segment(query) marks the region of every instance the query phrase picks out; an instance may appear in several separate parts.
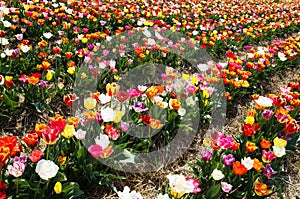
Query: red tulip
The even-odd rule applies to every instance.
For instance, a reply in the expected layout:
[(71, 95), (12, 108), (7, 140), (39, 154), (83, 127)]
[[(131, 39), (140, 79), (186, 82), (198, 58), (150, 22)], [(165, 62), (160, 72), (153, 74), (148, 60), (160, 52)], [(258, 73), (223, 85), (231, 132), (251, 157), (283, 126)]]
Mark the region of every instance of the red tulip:
[(73, 103), (77, 98), (76, 94), (67, 94), (69, 95), (65, 95), (63, 98), (63, 102), (68, 106), (73, 106)]

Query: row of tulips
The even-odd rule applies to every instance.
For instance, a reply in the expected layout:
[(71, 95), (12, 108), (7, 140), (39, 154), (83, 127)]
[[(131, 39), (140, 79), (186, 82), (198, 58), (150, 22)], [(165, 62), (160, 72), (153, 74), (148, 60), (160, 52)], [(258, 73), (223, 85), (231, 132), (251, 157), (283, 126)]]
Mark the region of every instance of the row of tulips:
[[(300, 76), (296, 82), (290, 82), (289, 85), (281, 88), (277, 95), (271, 94), (265, 96), (252, 95), (252, 103), (243, 122), (241, 134), (236, 136), (226, 135), (224, 133), (216, 132), (203, 140), (203, 144), (207, 147), (201, 153), (201, 158), (196, 163), (190, 164), (192, 172), (192, 178), (188, 178), (181, 174), (169, 174), (167, 178), (169, 182), (165, 189), (158, 195), (157, 199), (186, 198), (204, 198), (208, 199), (219, 198), (264, 198), (278, 192), (282, 197), (282, 190), (279, 184), (285, 182), (284, 178), (285, 170), (283, 163), (287, 154), (295, 151), (298, 147), (300, 126), (299, 122), (300, 100), (299, 96), (300, 84)], [(121, 199), (133, 198), (138, 199), (143, 198), (141, 194), (135, 191), (130, 191), (129, 187), (125, 186), (123, 191), (117, 193)]]
[[(72, 116), (66, 119), (59, 115), (51, 118), (48, 124), (42, 123), (36, 124), (35, 129), (19, 139), (15, 136), (6, 136), (1, 139), (1, 174), (3, 187), (6, 187), (3, 196), (24, 196), (45, 197), (49, 194), (53, 197), (75, 197), (82, 194), (76, 181), (88, 183), (102, 182), (110, 184), (112, 178), (121, 178), (112, 175), (105, 164), (104, 160), (119, 153), (118, 148), (124, 149), (123, 157), (119, 159), (121, 164), (138, 162), (129, 155), (141, 152), (150, 152), (169, 142), (183, 125), (190, 132), (189, 123), (182, 122), (185, 117), (193, 119), (194, 112), (190, 110), (200, 105), (202, 111), (201, 116), (206, 115), (202, 119), (209, 119), (212, 103), (210, 98), (213, 93), (214, 89), (206, 84), (209, 79), (199, 75), (181, 74), (171, 67), (166, 67), (165, 72), (161, 75), (164, 85), (140, 86), (124, 90), (116, 83), (107, 83), (105, 93), (89, 92), (86, 97), (81, 99), (74, 94), (70, 94), (64, 98), (65, 103), (76, 108), (75, 103), (85, 110), (76, 117)], [(271, 180), (271, 176), (264, 176), (279, 173), (282, 161), (287, 151), (292, 151), (297, 144), (299, 127), (298, 121), (300, 102), (299, 98), (300, 78), (297, 83), (290, 83), (289, 87), (282, 88), (277, 96), (272, 94), (267, 97), (253, 95), (254, 103), (250, 110), (243, 126), (243, 135), (237, 137), (227, 136), (222, 133), (214, 133), (211, 138), (206, 138), (204, 144), (209, 148), (202, 152), (202, 159), (193, 167), (196, 177), (182, 181), (183, 176), (169, 175), (170, 183), (186, 183), (190, 185), (174, 185), (169, 192), (174, 198), (187, 197), (193, 197), (185, 194), (192, 192), (197, 193), (202, 189), (207, 198), (213, 198), (219, 194), (221, 185), (226, 187), (237, 186), (236, 191), (226, 190), (236, 197), (243, 196), (254, 197), (253, 190), (244, 191), (250, 180)], [(137, 136), (136, 132), (150, 132), (150, 136)], [(217, 185), (218, 178), (222, 179), (227, 171), (226, 181)], [(278, 181), (267, 181), (269, 186)], [(271, 193), (267, 188), (265, 195)], [(273, 174), (264, 173), (274, 170)], [(261, 182), (259, 186), (266, 187)], [(200, 170), (205, 167), (210, 169)], [(198, 186), (201, 181), (201, 189)], [(284, 146), (279, 144), (285, 142)], [(208, 195), (212, 193), (217, 195)]]
[[(257, 84), (257, 79), (267, 75), (267, 73), (281, 69), (284, 67), (292, 66), (298, 61), (298, 45), (299, 37), (295, 36), (282, 41), (276, 40), (269, 46), (265, 47), (260, 47), (256, 49), (250, 46), (245, 47), (248, 53), (246, 57), (239, 57), (231, 51), (227, 51), (226, 55), (228, 58), (228, 63), (219, 63), (216, 68), (221, 71), (221, 76), (224, 80), (228, 93), (227, 94), (227, 99), (234, 99), (236, 95), (241, 95), (251, 93)], [(61, 92), (66, 83), (53, 70), (47, 70), (47, 72), (42, 73), (36, 72), (29, 76), (29, 75), (22, 74), (18, 81), (23, 83), (22, 87), (9, 90), (5, 88), (6, 87), (12, 87), (14, 83), (13, 76), (5, 76), (0, 75), (2, 85), (5, 86), (1, 97), (3, 100), (3, 106), (8, 105), (12, 106), (19, 104), (8, 98), (10, 93), (23, 92), (26, 99), (34, 96), (34, 99), (40, 99), (41, 103), (33, 103), (40, 112), (40, 104), (47, 108), (51, 108), (44, 101), (51, 99), (56, 94)], [(174, 46), (168, 46), (167, 48), (157, 47), (155, 49), (148, 46), (147, 41), (141, 45), (147, 47), (138, 47), (134, 50), (135, 56), (127, 60), (127, 63), (121, 62), (122, 64), (121, 68), (117, 67), (116, 62), (109, 61), (100, 63), (99, 66), (102, 67), (108, 66), (111, 73), (117, 78), (122, 71), (119, 71), (127, 65), (127, 67), (134, 68), (136, 63), (139, 64), (147, 63), (153, 59), (158, 63), (173, 64), (170, 63), (173, 56), (170, 51), (174, 50)], [(93, 60), (97, 59), (94, 52), (87, 53), (87, 58), (86, 56), (82, 63), (90, 63), (91, 58)], [(68, 71), (74, 75), (75, 71), (74, 61), (70, 61), (68, 64)], [(176, 44), (175, 49), (184, 50), (182, 42), (178, 41)], [(158, 50), (163, 52), (158, 56), (154, 57), (150, 50)], [(100, 52), (98, 44), (92, 47), (95, 52)], [(126, 48), (124, 48), (118, 52), (121, 53), (126, 52)], [(191, 39), (191, 46), (196, 40)], [(105, 51), (102, 53), (109, 53), (109, 50)], [(40, 92), (34, 92), (37, 88)]]
[(248, 45), (243, 48), (245, 48), (244, 55), (238, 55), (232, 51), (227, 51), (226, 56), (228, 61), (225, 67), (220, 71), (220, 75), (223, 79), (226, 86), (226, 96), (228, 100), (234, 99), (238, 96), (242, 96), (248, 94), (259, 91), (257, 86), (260, 79), (266, 78), (270, 75), (275, 73), (279, 70), (285, 70), (297, 67), (297, 63), (299, 62), (299, 57), (298, 53), (300, 52), (299, 46), (300, 36), (293, 36), (282, 40), (274, 40), (271, 44), (264, 47), (256, 47)]
[[(182, 32), (192, 38), (215, 56), (224, 54), (228, 49), (234, 50), (237, 45), (239, 49), (253, 40), (259, 40), (270, 39), (273, 34), (287, 33), (297, 28), (299, 21), (297, 6), (293, 1), (285, 1), (279, 4), (269, 1), (223, 1), (218, 2), (212, 1), (203, 2), (183, 1), (174, 3), (170, 2), (158, 1), (154, 3), (153, 7), (146, 1), (105, 2), (93, 1), (58, 1), (53, 3), (48, 1), (23, 1), (1, 2), (0, 18), (1, 66), (0, 74), (1, 106), (6, 111), (0, 114), (7, 115), (20, 106), (20, 102), (29, 103), (35, 106), (38, 111), (45, 109), (52, 110), (48, 103), (58, 94), (62, 96), (68, 93), (72, 86), (78, 70), (83, 62), (92, 57), (105, 39), (122, 32), (131, 30), (135, 27), (152, 27)], [(144, 59), (147, 54), (143, 53), (136, 59)], [(296, 12), (289, 12), (292, 8)]]
[[(81, 1), (62, 1), (52, 4), (48, 1), (20, 2), (9, 6), (16, 6), (17, 9), (13, 11), (12, 15), (16, 14), (18, 16), (13, 17), (15, 24), (14, 30), (20, 21), (30, 27), (36, 25), (42, 25), (46, 24), (55, 28), (60, 27), (73, 29), (74, 33), (84, 32), (88, 32), (88, 28), (93, 32), (100, 29), (101, 33), (110, 34), (112, 30), (119, 32), (133, 27), (145, 25), (148, 26), (163, 26), (169, 29), (180, 31), (184, 31), (190, 36), (198, 36), (198, 40), (202, 40), (205, 46), (213, 46), (215, 41), (220, 37), (225, 41), (229, 38), (237, 41), (244, 40), (243, 36), (248, 36), (251, 38), (259, 37), (267, 33), (274, 32), (281, 32), (281, 29), (287, 29), (298, 24), (298, 9), (293, 12), (287, 12), (298, 6), (295, 2), (285, 1), (278, 3), (271, 1), (227, 1), (221, 0), (219, 1), (208, 1), (204, 2), (190, 1), (172, 2), (156, 1), (153, 6), (149, 6), (149, 2), (143, 1), (138, 2), (134, 1), (117, 2)], [(90, 27), (76, 27), (79, 25), (87, 24)], [(23, 8), (25, 12), (19, 12)], [(60, 22), (63, 18), (64, 23)]]
[[(52, 116), (48, 124), (36, 124), (35, 129), (20, 139), (14, 136), (1, 137), (1, 197), (33, 197), (70, 198), (79, 196), (83, 193), (76, 182), (81, 184), (91, 183), (110, 184), (112, 178), (121, 178), (112, 174), (102, 162), (118, 152), (112, 147), (116, 145), (125, 151), (122, 163), (136, 163), (128, 153), (151, 152), (166, 144), (183, 128), (188, 131), (193, 128), (183, 121), (185, 117), (195, 121), (194, 115), (189, 110), (201, 106), (200, 118), (202, 121), (210, 119), (209, 114), (213, 105), (211, 98), (214, 92), (212, 84), (220, 81), (216, 74), (220, 73), (227, 90), (226, 97), (234, 99), (238, 95), (252, 92), (260, 76), (266, 76), (274, 70), (296, 64), (297, 58), (299, 37), (291, 37), (283, 41), (275, 40), (269, 47), (256, 49), (250, 46), (244, 46), (248, 52), (246, 58), (238, 57), (234, 52), (226, 50), (242, 47), (246, 43), (268, 38), (274, 35), (273, 27), (279, 35), (296, 29), (298, 24), (298, 11), (288, 12), (297, 6), (292, 2), (287, 1), (282, 4), (258, 2), (233, 2), (222, 1), (217, 4), (211, 1), (205, 3), (193, 2), (157, 2), (155, 10), (145, 1), (137, 2), (112, 2), (68, 1), (52, 2), (36, 0), (32, 2), (14, 1), (9, 3), (1, 2), (0, 19), (1, 62), (0, 77), (0, 103), (2, 115), (7, 115), (19, 106), (20, 96), (33, 105), (41, 112), (45, 109), (52, 110), (48, 103), (58, 94), (62, 96), (65, 104), (75, 109), (73, 117), (65, 118), (59, 115)], [(274, 143), (275, 148), (258, 148), (261, 137), (254, 137), (264, 132), (258, 113), (252, 112), (247, 119), (243, 129), (249, 135), (236, 139), (220, 134), (213, 135), (213, 140), (206, 140), (215, 149), (214, 153), (207, 151), (208, 157), (205, 163), (218, 165), (214, 170), (205, 175), (208, 182), (201, 180), (201, 169), (193, 179), (186, 179), (182, 176), (168, 176), (171, 186), (169, 194), (159, 197), (191, 197), (185, 193), (200, 192), (199, 181), (207, 198), (215, 198), (214, 194), (220, 194), (220, 186), (232, 195), (254, 197), (253, 189), (243, 193), (231, 191), (230, 186), (236, 186), (230, 175), (220, 185), (215, 183), (226, 172), (230, 172), (233, 164), (222, 166), (220, 154), (231, 155), (236, 161), (233, 171), (238, 170), (246, 165), (249, 171), (240, 174), (242, 176), (254, 171), (249, 165), (253, 160), (262, 165), (261, 169), (266, 170), (276, 169), (272, 162), (283, 157), (275, 156), (284, 150), (275, 144), (276, 137), (269, 136), (264, 139)], [(298, 127), (294, 114), (299, 108), (299, 95), (295, 94), (284, 94), (282, 99), (269, 96), (274, 104), (257, 108), (257, 112), (264, 108), (268, 108), (263, 117), (277, 118), (282, 125), (277, 128), (291, 129), (296, 131), (288, 134), (297, 135)], [(124, 78), (123, 72), (150, 62), (167, 65), (157, 85), (141, 85), (123, 90), (118, 83)], [(182, 54), (192, 57), (198, 52), (195, 44), (200, 44), (210, 52), (220, 54), (227, 51), (228, 63), (218, 64), (209, 71), (206, 66), (198, 66), (200, 71), (207, 74), (180, 74), (174, 68), (188, 66)], [(85, 88), (98, 77), (101, 83), (96, 86), (100, 92), (85, 91), (73, 92), (74, 81), (81, 80), (76, 85)], [(179, 31), (187, 34), (191, 39), (172, 35), (173, 40), (169, 39), (167, 34), (169, 29), (173, 32)], [(242, 156), (245, 152), (247, 138), (251, 138), (249, 145), (257, 149), (246, 157)], [(153, 40), (146, 28), (133, 28), (136, 26), (148, 26), (157, 31), (155, 35), (159, 41)], [(150, 138), (142, 134), (137, 139), (133, 133), (138, 130), (148, 132), (155, 136)], [(273, 151), (275, 158), (265, 162), (258, 152), (269, 157)], [(118, 193), (120, 197), (129, 197), (130, 192), (127, 187), (123, 192)], [(266, 187), (259, 175), (257, 190)], [(245, 182), (243, 177), (237, 177), (243, 189)], [(265, 97), (256, 100), (258, 105), (264, 104)], [(111, 47), (109, 41), (116, 41), (117, 46)], [(143, 70), (139, 75), (147, 76), (146, 72), (150, 70)], [(137, 32), (144, 34), (141, 38), (135, 37)], [(74, 114), (80, 109), (84, 109), (81, 115)], [(134, 44), (132, 48), (126, 46), (126, 42)], [(267, 195), (271, 192), (267, 189), (263, 195)], [(210, 73), (217, 77), (206, 77)], [(290, 85), (295, 89), (299, 84)], [(226, 12), (234, 13), (239, 11), (229, 16)], [(284, 103), (292, 103), (287, 107)], [(260, 12), (266, 13), (263, 17)], [(282, 107), (281, 112), (276, 110)]]
[[(2, 137), (0, 146), (1, 176), (3, 187), (2, 198), (11, 197), (27, 197), (42, 198), (46, 197), (57, 198), (72, 198), (83, 194), (77, 182), (81, 185), (97, 183), (104, 184), (111, 184), (112, 179), (122, 177), (112, 175), (105, 163), (106, 159), (112, 156), (120, 156), (118, 165), (114, 162), (115, 167), (125, 163), (137, 163), (137, 159), (131, 157), (140, 152), (146, 153), (156, 150), (165, 145), (178, 133), (184, 133), (192, 130), (191, 121), (199, 120), (193, 111), (197, 107), (203, 107), (200, 112), (202, 120), (208, 120), (212, 104), (210, 97), (214, 90), (207, 81), (212, 77), (205, 78), (202, 74), (192, 75), (182, 74), (170, 67), (166, 67), (164, 73), (160, 75), (163, 84), (150, 86), (142, 85), (124, 90), (115, 82), (106, 84), (105, 88), (106, 92), (90, 92), (84, 97), (78, 96), (74, 93), (65, 96), (63, 101), (77, 111), (85, 109), (74, 116), (66, 118), (58, 114), (50, 118), (49, 124), (41, 123), (36, 124), (34, 129), (21, 138), (14, 136), (8, 136)], [(90, 70), (86, 78), (90, 75), (94, 78), (93, 74)], [(119, 153), (121, 148), (125, 153)], [(138, 136), (136, 132), (141, 132)]]

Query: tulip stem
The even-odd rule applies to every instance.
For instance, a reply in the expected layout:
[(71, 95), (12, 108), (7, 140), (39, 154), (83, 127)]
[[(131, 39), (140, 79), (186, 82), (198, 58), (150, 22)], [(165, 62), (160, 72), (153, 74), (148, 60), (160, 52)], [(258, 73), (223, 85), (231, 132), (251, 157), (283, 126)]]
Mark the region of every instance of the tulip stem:
[[(41, 177), (38, 183), (38, 186), (36, 187), (40, 187), (41, 181)], [(38, 198), (36, 197), (38, 192), (36, 190), (35, 193), (35, 198)]]
[(2, 163), (0, 163), (0, 181), (2, 181)]
[(18, 177), (16, 180), (16, 194), (18, 198)]
[(50, 151), (49, 146), (48, 144), (47, 149), (47, 153), (46, 158), (48, 161), (49, 154), (49, 149)]

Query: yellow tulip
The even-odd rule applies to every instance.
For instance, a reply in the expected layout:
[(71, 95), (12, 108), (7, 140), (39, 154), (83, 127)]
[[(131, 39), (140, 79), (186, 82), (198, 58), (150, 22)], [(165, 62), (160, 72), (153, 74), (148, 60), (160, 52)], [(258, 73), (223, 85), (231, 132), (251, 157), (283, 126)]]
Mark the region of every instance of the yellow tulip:
[(48, 81), (52, 80), (53, 76), (52, 72), (48, 71), (46, 75), (46, 80)]
[(54, 187), (54, 190), (56, 194), (60, 194), (62, 191), (62, 186), (61, 182), (58, 181), (58, 183), (57, 181)]
[(119, 123), (121, 120), (124, 114), (124, 112), (122, 111), (116, 110), (114, 111), (116, 115), (116, 116), (113, 121), (115, 123)]
[(82, 44), (83, 43), (87, 43), (88, 39), (84, 37), (81, 39)]
[(287, 143), (288, 142), (284, 139), (276, 137), (273, 141), (274, 142), (274, 146), (281, 147), (286, 147)]
[(153, 26), (154, 23), (149, 21), (145, 21), (144, 24), (146, 26)]
[(13, 80), (13, 76), (5, 76), (5, 80), (8, 81), (12, 81)]
[(210, 95), (207, 90), (203, 90), (203, 97), (205, 98), (209, 98)]
[(114, 75), (114, 79), (118, 81), (120, 78), (118, 75)]
[(182, 74), (182, 78), (185, 80), (187, 80), (189, 77), (189, 75), (187, 74)]
[(211, 146), (211, 141), (212, 143), (211, 139), (207, 138), (204, 138), (203, 142), (204, 146), (208, 146), (206, 147)]
[(74, 67), (69, 67), (67, 71), (69, 74), (73, 75), (75, 72), (76, 68), (73, 66)]
[(247, 82), (246, 80), (242, 81), (242, 85), (241, 83), (242, 87), (247, 88), (249, 87), (249, 85), (248, 81)]
[(246, 124), (248, 124), (252, 125), (255, 121), (254, 117), (250, 116), (246, 117), (246, 121), (245, 119)]
[(106, 86), (106, 90), (108, 95), (111, 96), (115, 95), (118, 91), (119, 89), (119, 85), (116, 84), (118, 83), (113, 83), (115, 82), (111, 83), (108, 83)]
[(80, 78), (83, 79), (85, 79), (87, 77), (86, 73), (83, 72), (83, 74), (82, 72)]
[(74, 136), (75, 130), (74, 126), (72, 125), (66, 125), (64, 131), (60, 134), (66, 138), (70, 138)]
[(26, 12), (27, 12), (30, 6), (28, 5), (23, 5), (24, 8)]
[(94, 99), (90, 97), (89, 97), (85, 99), (84, 102), (84, 107), (90, 110), (90, 109), (94, 109), (96, 107), (97, 103), (96, 99)]
[(181, 198), (185, 193), (186, 192), (176, 193), (174, 190), (173, 192), (172, 186), (170, 190), (171, 190), (171, 195), (175, 198)]
[(198, 77), (193, 76), (192, 78), (191, 76), (191, 80), (192, 84), (197, 84), (199, 80)]

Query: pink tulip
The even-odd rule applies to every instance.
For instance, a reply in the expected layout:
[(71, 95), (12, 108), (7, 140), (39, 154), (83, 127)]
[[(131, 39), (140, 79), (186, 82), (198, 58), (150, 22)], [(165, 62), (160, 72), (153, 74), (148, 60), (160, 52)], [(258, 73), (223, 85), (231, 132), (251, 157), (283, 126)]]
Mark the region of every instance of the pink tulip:
[(88, 149), (88, 151), (91, 155), (91, 156), (95, 158), (99, 158), (101, 154), (103, 157), (104, 153), (104, 152), (101, 146), (96, 144), (95, 145), (91, 145)]
[(223, 191), (227, 193), (231, 191), (232, 189), (232, 185), (225, 182), (221, 182), (221, 187)]

